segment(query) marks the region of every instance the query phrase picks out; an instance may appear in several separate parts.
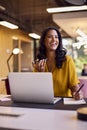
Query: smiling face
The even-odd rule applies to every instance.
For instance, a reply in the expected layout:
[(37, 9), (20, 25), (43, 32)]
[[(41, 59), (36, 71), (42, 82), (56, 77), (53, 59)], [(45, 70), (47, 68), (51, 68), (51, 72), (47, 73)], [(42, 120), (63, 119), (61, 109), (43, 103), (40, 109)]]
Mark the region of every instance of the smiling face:
[(56, 30), (49, 30), (47, 33), (47, 34), (45, 38), (44, 44), (45, 44), (47, 52), (48, 51), (55, 51), (57, 48), (59, 44), (58, 34), (57, 34)]

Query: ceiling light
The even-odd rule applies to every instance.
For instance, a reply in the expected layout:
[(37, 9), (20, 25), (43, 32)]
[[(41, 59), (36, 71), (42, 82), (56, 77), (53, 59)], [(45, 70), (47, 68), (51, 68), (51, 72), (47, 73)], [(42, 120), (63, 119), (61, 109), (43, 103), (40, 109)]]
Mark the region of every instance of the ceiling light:
[(82, 30), (78, 29), (77, 28), (76, 33), (77, 33), (81, 36), (83, 37), (87, 37), (87, 36)]
[(71, 6), (67, 7), (63, 7), (53, 8), (48, 8), (46, 9), (48, 13), (52, 13), (61, 12), (65, 12), (74, 11), (87, 10), (87, 6)]
[(30, 33), (29, 36), (35, 39), (40, 39), (40, 36), (34, 33)]
[(13, 24), (6, 21), (0, 21), (0, 25), (2, 25), (11, 29), (17, 29), (18, 27), (18, 26)]
[(5, 11), (7, 9), (1, 5), (0, 6), (0, 10)]

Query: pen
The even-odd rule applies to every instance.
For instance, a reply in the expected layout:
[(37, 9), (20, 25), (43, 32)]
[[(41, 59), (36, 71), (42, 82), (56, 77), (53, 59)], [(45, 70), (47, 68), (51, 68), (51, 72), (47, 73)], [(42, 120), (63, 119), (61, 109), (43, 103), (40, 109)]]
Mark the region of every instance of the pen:
[(76, 91), (75, 95), (77, 95), (82, 88), (83, 88), (84, 84), (82, 84), (80, 88)]

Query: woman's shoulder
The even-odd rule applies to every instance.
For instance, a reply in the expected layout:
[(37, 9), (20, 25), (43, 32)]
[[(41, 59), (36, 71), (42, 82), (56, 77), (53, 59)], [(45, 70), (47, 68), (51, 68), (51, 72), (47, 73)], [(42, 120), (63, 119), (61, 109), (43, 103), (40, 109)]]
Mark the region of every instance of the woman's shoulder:
[(71, 59), (73, 58), (69, 55), (66, 55), (66, 59)]
[(66, 55), (66, 61), (70, 61), (74, 59), (69, 55)]

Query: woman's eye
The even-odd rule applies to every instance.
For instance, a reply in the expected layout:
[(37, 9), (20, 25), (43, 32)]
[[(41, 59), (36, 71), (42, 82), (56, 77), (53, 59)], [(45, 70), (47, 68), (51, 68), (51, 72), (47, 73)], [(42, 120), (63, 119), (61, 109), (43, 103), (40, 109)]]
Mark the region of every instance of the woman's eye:
[(58, 36), (53, 36), (49, 35), (49, 36), (46, 37), (49, 38), (53, 38), (58, 39)]
[(58, 39), (58, 36), (56, 36), (54, 37)]
[(52, 36), (47, 36), (48, 38), (52, 38)]

